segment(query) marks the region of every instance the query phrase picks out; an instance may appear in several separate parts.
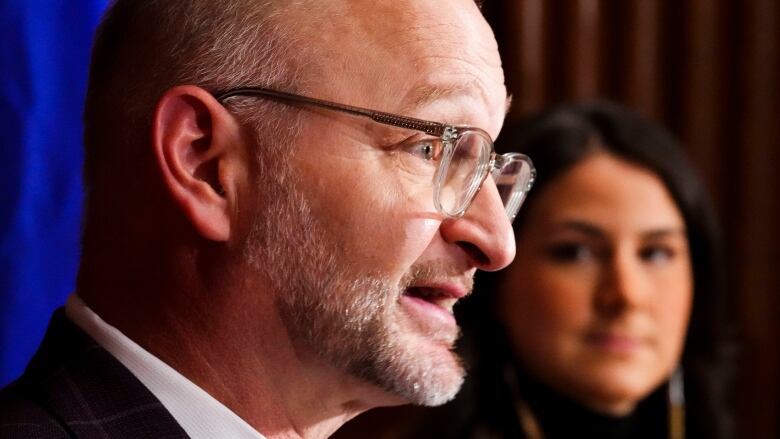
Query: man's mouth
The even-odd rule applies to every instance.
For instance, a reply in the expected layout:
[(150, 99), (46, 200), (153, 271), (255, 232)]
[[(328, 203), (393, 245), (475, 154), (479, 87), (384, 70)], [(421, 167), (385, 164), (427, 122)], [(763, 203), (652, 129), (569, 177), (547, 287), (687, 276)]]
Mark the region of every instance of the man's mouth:
[(406, 288), (400, 300), (401, 304), (422, 327), (430, 330), (437, 331), (443, 328), (452, 328), (457, 326), (453, 313), (453, 307), (458, 300), (468, 294), (467, 290), (460, 285), (443, 283), (436, 285), (414, 285)]
[(428, 287), (410, 287), (405, 290), (404, 295), (407, 296), (424, 301), (441, 308), (452, 314), (454, 304), (458, 301), (458, 297), (454, 297), (440, 289)]

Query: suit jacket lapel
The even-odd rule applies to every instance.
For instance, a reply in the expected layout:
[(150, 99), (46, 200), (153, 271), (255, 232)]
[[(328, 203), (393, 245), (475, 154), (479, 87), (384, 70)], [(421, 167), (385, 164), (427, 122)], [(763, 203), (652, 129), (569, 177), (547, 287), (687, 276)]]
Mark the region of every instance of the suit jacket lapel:
[(19, 384), (28, 389), (39, 404), (46, 408), (71, 435), (80, 438), (188, 438), (186, 434), (162, 404), (118, 361), (70, 321), (61, 308), (53, 316), (41, 346), (28, 367)]

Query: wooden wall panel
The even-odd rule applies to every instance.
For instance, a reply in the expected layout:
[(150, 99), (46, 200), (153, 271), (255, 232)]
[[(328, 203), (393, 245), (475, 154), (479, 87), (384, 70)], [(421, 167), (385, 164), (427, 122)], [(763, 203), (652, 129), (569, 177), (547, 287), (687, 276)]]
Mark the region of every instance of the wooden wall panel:
[(660, 119), (660, 91), (663, 87), (661, 72), (663, 59), (660, 55), (661, 31), (661, 4), (656, 1), (632, 1), (627, 3), (626, 17), (618, 17), (618, 21), (625, 21), (628, 31), (626, 36), (616, 34), (615, 38), (624, 38), (627, 43), (624, 49), (625, 71), (622, 93), (625, 102), (645, 115), (654, 119)]
[[(766, 408), (778, 406), (779, 370), (777, 332), (777, 314), (765, 311), (778, 309), (777, 289), (770, 288), (778, 285), (777, 269), (779, 260), (777, 247), (768, 244), (779, 242), (776, 224), (780, 223), (776, 200), (778, 196), (777, 173), (780, 144), (775, 122), (780, 110), (778, 102), (778, 42), (780, 35), (777, 30), (778, 9), (776, 0), (755, 0), (746, 3), (740, 31), (737, 35), (743, 59), (737, 65), (741, 67), (738, 84), (739, 96), (738, 141), (722, 152), (729, 162), (738, 167), (734, 180), (740, 188), (727, 202), (735, 207), (735, 230), (756, 232), (741, 233), (734, 243), (734, 263), (739, 262), (741, 268), (733, 285), (738, 291), (743, 292), (741, 307), (744, 334), (747, 341), (742, 376), (744, 386), (754, 391), (740, 394), (740, 405), (745, 437), (762, 437), (765, 431), (778, 431), (777, 410), (773, 412)], [(756, 400), (763, 404), (757, 407)]]
[(569, 78), (567, 82), (569, 95), (575, 99), (584, 99), (593, 98), (599, 95), (600, 87), (600, 78), (602, 70), (601, 62), (602, 48), (600, 38), (602, 27), (601, 0), (574, 0), (568, 9), (567, 23), (564, 29), (570, 33), (565, 43), (567, 63)]
[(517, 8), (510, 12), (511, 16), (517, 16), (519, 24), (518, 33), (519, 42), (517, 46), (519, 50), (515, 56), (518, 61), (516, 73), (520, 79), (522, 89), (519, 94), (513, 97), (514, 103), (522, 113), (531, 111), (544, 103), (546, 98), (547, 78), (545, 70), (545, 48), (546, 42), (545, 33), (545, 18), (544, 11), (545, 0), (520, 0), (516, 2)]
[(682, 85), (682, 106), (681, 137), (689, 149), (693, 160), (703, 172), (711, 188), (716, 185), (718, 175), (717, 156), (711, 152), (719, 142), (719, 134), (715, 129), (721, 122), (719, 100), (723, 92), (721, 88), (722, 63), (719, 37), (720, 33), (718, 9), (720, 2), (695, 0), (681, 0), (679, 5), (684, 8), (684, 27), (680, 44), (682, 51), (683, 67), (681, 80)]

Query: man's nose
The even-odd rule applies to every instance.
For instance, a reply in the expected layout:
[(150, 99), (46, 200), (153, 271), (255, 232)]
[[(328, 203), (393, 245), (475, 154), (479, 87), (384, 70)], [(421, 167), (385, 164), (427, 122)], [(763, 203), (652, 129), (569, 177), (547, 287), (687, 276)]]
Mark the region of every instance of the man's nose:
[(511, 263), (515, 255), (515, 241), (511, 223), (505, 212), (503, 204), (495, 184), (490, 176), (483, 184), (470, 207), (461, 218), (445, 220), (441, 226), (441, 233), (445, 241), (458, 245), (465, 253), (474, 267), (486, 271), (495, 271), (505, 267)]

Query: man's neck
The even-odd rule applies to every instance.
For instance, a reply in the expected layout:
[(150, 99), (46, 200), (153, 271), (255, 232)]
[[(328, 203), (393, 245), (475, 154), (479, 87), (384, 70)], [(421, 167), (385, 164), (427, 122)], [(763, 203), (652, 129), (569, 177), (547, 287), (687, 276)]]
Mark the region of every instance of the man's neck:
[[(387, 395), (375, 387), (332, 367), (300, 347), (296, 349), (275, 309), (272, 299), (258, 291), (248, 294), (225, 294), (232, 289), (227, 284), (222, 291), (208, 291), (189, 284), (185, 294), (177, 294), (169, 288), (162, 288), (157, 291), (151, 286), (132, 292), (107, 287), (97, 291), (78, 292), (88, 305), (107, 322), (210, 394), (268, 438), (327, 437), (351, 418), (387, 399)], [(244, 303), (247, 297), (253, 298), (253, 304)], [(218, 300), (203, 299), (210, 296)]]

